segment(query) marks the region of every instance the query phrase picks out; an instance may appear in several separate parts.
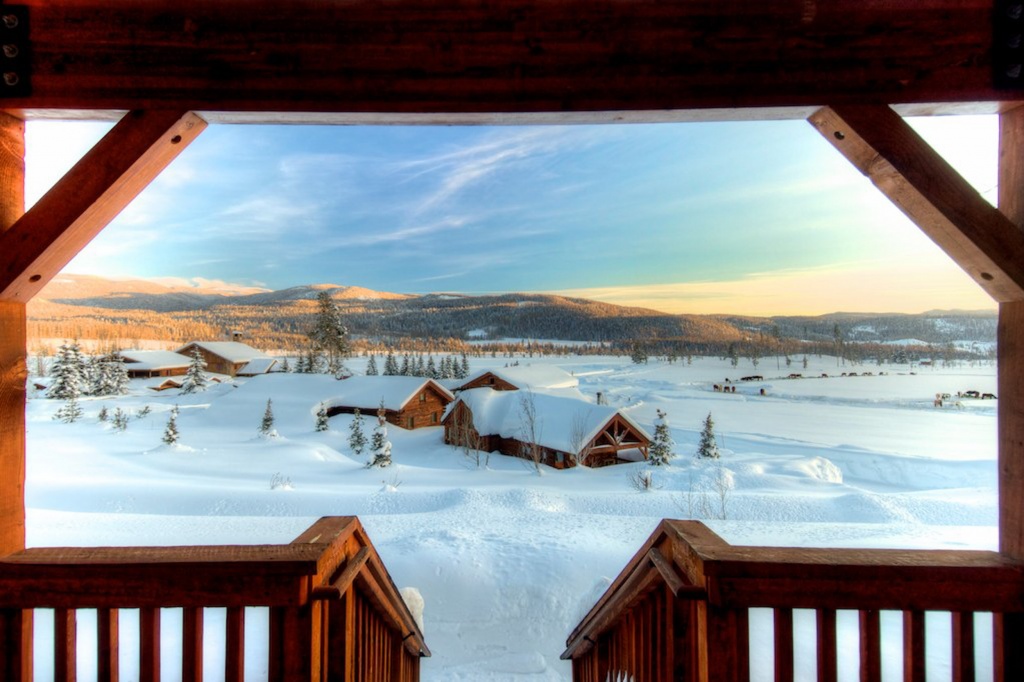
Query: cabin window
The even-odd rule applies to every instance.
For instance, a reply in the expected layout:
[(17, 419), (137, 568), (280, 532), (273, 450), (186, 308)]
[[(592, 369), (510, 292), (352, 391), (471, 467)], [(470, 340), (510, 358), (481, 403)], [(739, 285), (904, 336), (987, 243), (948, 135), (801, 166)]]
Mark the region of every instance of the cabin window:
[(435, 424), (438, 423), (438, 415), (436, 412), (431, 414), (431, 423)]
[(425, 402), (426, 400), (426, 395), (425, 393), (421, 393), (419, 396), (419, 401), (421, 402)]
[(495, 378), (493, 377), (489, 377), (487, 383), (491, 385), (493, 385), (495, 382)]
[(414, 417), (409, 416), (407, 422), (407, 426), (410, 430), (414, 428)]

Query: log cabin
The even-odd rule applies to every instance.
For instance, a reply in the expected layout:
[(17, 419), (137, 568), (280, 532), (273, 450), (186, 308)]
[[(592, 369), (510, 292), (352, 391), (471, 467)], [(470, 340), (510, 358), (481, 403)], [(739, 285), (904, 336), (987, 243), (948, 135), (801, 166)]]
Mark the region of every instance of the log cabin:
[[(425, 653), (418, 631), (408, 625), (376, 554), (354, 520), (312, 529), (292, 545), (253, 552), (234, 547), (203, 554), (197, 548), (25, 550), (25, 304), (210, 123), (353, 124), (612, 123), (703, 120), (806, 119), (960, 265), (999, 304), (998, 363), (999, 551), (855, 555), (828, 547), (795, 555), (766, 548), (724, 548), (702, 528), (667, 521), (590, 613), (567, 651), (577, 680), (603, 680), (619, 670), (640, 679), (678, 679), (675, 661), (685, 660), (697, 680), (749, 679), (744, 629), (749, 604), (774, 610), (777, 679), (793, 679), (793, 606), (817, 608), (817, 679), (836, 680), (835, 608), (861, 608), (861, 680), (879, 680), (878, 611), (903, 611), (905, 680), (924, 679), (925, 610), (946, 610), (952, 623), (955, 680), (974, 675), (972, 612), (993, 612), (993, 679), (1024, 680), (1024, 579), (1024, 108), (1020, 3), (1009, 0), (918, 0), (912, 3), (853, 0), (767, 0), (755, 3), (588, 0), (416, 0), (327, 2), (248, 0), (198, 2), (174, 0), (25, 0), (0, 7), (3, 41), (0, 140), (0, 557), (0, 680), (32, 680), (32, 608), (58, 607), (57, 671), (74, 680), (74, 607), (99, 606), (104, 679), (116, 678), (116, 630), (109, 626), (116, 606), (153, 607), (155, 594), (186, 607), (186, 680), (200, 679), (195, 647), (202, 607), (226, 601), (224, 586), (230, 586), (227, 679), (238, 680), (243, 594), (269, 594), (270, 571), (292, 566), (292, 577), (272, 604), (271, 679), (319, 680), (329, 672), (346, 680), (417, 679), (413, 664), (398, 656), (398, 675), (352, 661), (393, 659), (381, 642), (389, 633), (412, 658)], [(998, 208), (993, 208), (902, 120), (902, 115), (998, 114), (1000, 131)], [(43, 117), (118, 120), (118, 124), (28, 211), (24, 207), (24, 121)], [(74, 585), (79, 592), (103, 586), (102, 573), (132, 576), (134, 587), (94, 604), (53, 593), (56, 586)], [(159, 678), (159, 631), (151, 609), (142, 616), (144, 679)], [(174, 562), (204, 560), (218, 577), (190, 596), (176, 586), (183, 573)], [(857, 585), (860, 601), (828, 598), (839, 585)], [(325, 557), (313, 562), (307, 544)]]
[(340, 414), (353, 414), (357, 408), (364, 415), (371, 417), (378, 413), (379, 408), (383, 406), (386, 420), (393, 425), (410, 430), (432, 426), (440, 426), (445, 409), (455, 396), (433, 379), (403, 376), (353, 376), (340, 381), (333, 395), (324, 401), (328, 417)]
[(471, 377), (454, 390), (460, 391), (484, 387), (499, 391), (513, 391), (523, 389), (535, 391), (570, 390), (578, 388), (579, 382), (576, 377), (562, 369), (548, 365), (513, 365), (484, 371)]
[(559, 469), (567, 468), (582, 464), (592, 467), (604, 466), (624, 461), (646, 461), (651, 440), (650, 435), (623, 411), (571, 397), (539, 393), (477, 388), (461, 391), (443, 418), (445, 443), (453, 445), (529, 459)]
[(177, 349), (176, 353), (191, 357), (193, 350), (197, 349), (206, 364), (205, 368), (208, 372), (230, 376), (254, 376), (270, 372), (277, 363), (276, 359), (246, 344), (236, 341), (221, 341), (217, 342), (201, 341), (193, 341)]
[(147, 350), (124, 350), (119, 352), (124, 362), (129, 378), (144, 378), (182, 376), (186, 373), (191, 361), (190, 357), (170, 351)]

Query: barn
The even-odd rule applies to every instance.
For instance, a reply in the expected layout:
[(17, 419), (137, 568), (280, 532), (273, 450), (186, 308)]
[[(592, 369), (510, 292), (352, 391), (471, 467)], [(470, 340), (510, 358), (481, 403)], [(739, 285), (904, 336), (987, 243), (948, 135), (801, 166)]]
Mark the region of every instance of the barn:
[(470, 445), (474, 449), (539, 460), (543, 464), (557, 468), (568, 468), (580, 461), (588, 466), (595, 467), (647, 458), (651, 436), (624, 412), (605, 405), (598, 405), (571, 397), (523, 391), (517, 392), (479, 388), (461, 392), (444, 416), (445, 443), (459, 446)]
[(246, 344), (234, 341), (228, 342), (192, 341), (174, 352), (191, 357), (193, 349), (197, 349), (206, 363), (206, 371), (229, 376), (253, 376), (270, 372), (277, 363), (276, 359)]
[(375, 415), (383, 405), (386, 420), (393, 425), (408, 429), (440, 425), (445, 409), (454, 398), (451, 392), (432, 379), (402, 376), (353, 376), (339, 382), (338, 389), (331, 398), (325, 401), (328, 417), (340, 414), (352, 414), (357, 409), (364, 414)]

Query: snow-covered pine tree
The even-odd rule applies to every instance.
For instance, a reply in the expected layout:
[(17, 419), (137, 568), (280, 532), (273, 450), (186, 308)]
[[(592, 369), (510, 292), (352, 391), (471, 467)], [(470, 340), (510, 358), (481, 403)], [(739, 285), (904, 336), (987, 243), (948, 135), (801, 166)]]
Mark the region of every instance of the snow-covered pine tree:
[(398, 365), (393, 353), (389, 349), (385, 361), (383, 374), (387, 376), (399, 375), (399, 370)]
[(127, 429), (129, 418), (129, 414), (120, 408), (116, 408), (111, 419), (112, 426), (117, 431), (122, 432)]
[(404, 355), (402, 363), (398, 374), (402, 376), (410, 376), (410, 359), (408, 355)]
[(94, 381), (92, 394), (101, 396), (112, 395), (120, 395), (128, 393), (128, 389), (130, 381), (126, 367), (119, 353), (115, 352), (98, 360), (94, 365)]
[(461, 379), (465, 379), (469, 377), (470, 368), (467, 354), (464, 351), (461, 356), (461, 361), (459, 375), (455, 378)]
[(178, 414), (178, 406), (176, 406), (170, 411), (168, 420), (162, 439), (163, 442), (168, 445), (173, 445), (177, 443), (180, 437), (176, 421)]
[(258, 430), (261, 435), (270, 436), (272, 433), (274, 425), (274, 417), (272, 407), (272, 399), (268, 398), (265, 411)]
[(412, 374), (418, 377), (422, 377), (426, 376), (426, 368), (423, 356), (421, 353), (416, 360), (416, 365), (415, 369)]
[(73, 423), (77, 421), (83, 416), (84, 412), (78, 402), (77, 395), (70, 395), (60, 409), (55, 413), (54, 418), (59, 420), (64, 423)]
[(51, 398), (67, 400), (73, 397), (77, 399), (83, 392), (83, 365), (84, 361), (77, 342), (65, 343), (60, 346), (50, 369), (50, 375), (52, 379), (47, 395)]
[(698, 447), (697, 456), (703, 458), (718, 459), (720, 456), (714, 431), (714, 425), (710, 411), (704, 422)]
[(666, 417), (668, 416), (663, 410), (657, 409), (657, 417), (654, 423), (655, 427), (653, 438), (649, 451), (649, 461), (651, 465), (660, 466), (669, 464), (675, 454), (673, 450), (674, 444)]
[(428, 378), (437, 379), (439, 378), (439, 376), (436, 364), (433, 355), (430, 355), (427, 363), (424, 376)]
[(182, 395), (205, 391), (207, 387), (207, 381), (204, 371), (206, 364), (197, 346), (193, 346), (190, 363), (188, 367), (179, 392)]
[(325, 432), (329, 430), (329, 425), (327, 408), (326, 404), (321, 402), (316, 413), (315, 431), (320, 432)]
[(320, 291), (317, 296), (317, 300), (319, 308), (314, 326), (308, 335), (314, 347), (327, 355), (327, 372), (339, 376), (344, 373), (344, 358), (349, 354), (349, 345), (347, 339), (347, 330), (342, 320), (341, 313), (328, 291)]
[(288, 373), (292, 372), (292, 368), (290, 364), (288, 356), (285, 356), (282, 362), (280, 371), (284, 373)]
[(375, 357), (374, 355), (370, 355), (365, 372), (366, 376), (375, 376), (379, 374)]
[(377, 425), (373, 432), (371, 442), (371, 460), (368, 466), (385, 468), (391, 465), (391, 450), (392, 446), (387, 437), (387, 432), (384, 406), (382, 402), (377, 414)]
[(98, 420), (101, 422), (107, 422), (109, 417), (109, 412), (107, 407), (103, 406), (100, 410), (98, 414)]
[(367, 444), (367, 440), (363, 431), (363, 418), (358, 408), (356, 408), (350, 425), (349, 445), (355, 455), (360, 456)]

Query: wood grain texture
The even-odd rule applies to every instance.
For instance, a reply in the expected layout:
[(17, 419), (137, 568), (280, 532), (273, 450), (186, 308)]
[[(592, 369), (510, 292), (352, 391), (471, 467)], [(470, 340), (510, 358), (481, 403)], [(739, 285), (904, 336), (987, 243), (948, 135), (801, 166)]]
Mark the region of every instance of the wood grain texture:
[(76, 682), (77, 678), (77, 612), (72, 609), (54, 609), (54, 682)]
[(951, 659), (952, 677), (953, 682), (972, 682), (976, 679), (975, 675), (974, 628), (974, 613), (952, 612), (951, 619), (952, 655)]
[(182, 617), (182, 682), (202, 682), (203, 675), (204, 612), (202, 608), (194, 607), (184, 607)]
[(140, 682), (160, 682), (160, 644), (161, 640), (160, 629), (161, 614), (159, 609), (152, 607), (146, 607), (139, 611), (140, 669), (139, 674)]
[(998, 373), (997, 382), (998, 395), (997, 416), (998, 442), (1000, 551), (1009, 557), (1024, 561), (1024, 303), (1005, 303), (1000, 305), (997, 332)]
[(926, 655), (925, 642), (926, 638), (925, 613), (918, 611), (905, 611), (903, 615), (903, 646), (904, 682), (926, 682)]
[(808, 119), (816, 129), (967, 273), (980, 286), (998, 302), (1024, 301), (1024, 233), (1002, 213), (993, 207), (936, 152), (897, 114), (887, 106), (827, 106)]
[(25, 154), (24, 121), (6, 112), (0, 111), (0, 189), (0, 231), (4, 231), (14, 224), (24, 214), (24, 177), (25, 169), (24, 158)]
[(878, 610), (861, 610), (859, 614), (859, 647), (860, 657), (859, 670), (861, 682), (874, 682), (881, 679), (881, 638), (880, 615)]
[(0, 473), (0, 557), (22, 549), (25, 545), (25, 519), (24, 500), (25, 470), (25, 421), (27, 368), (26, 361), (27, 338), (26, 333), (26, 308), (23, 304), (0, 301)]
[(120, 674), (119, 669), (119, 613), (117, 609), (103, 608), (97, 610), (97, 678), (99, 682), (118, 682)]
[(861, 0), (766, 0), (756, 3), (695, 0), (680, 2), (589, 0), (415, 0), (324, 2), (296, 0), (283, 5), (265, 0), (235, 0), (215, 3), (198, 0), (22, 0), (31, 13), (32, 95), (7, 102), (9, 108), (130, 109), (179, 107), (222, 112), (540, 112), (665, 110), (779, 106), (851, 102), (975, 102), (1001, 99), (992, 84), (991, 0), (918, 0), (913, 3), (865, 2)]
[(794, 649), (793, 616), (792, 609), (784, 608), (775, 608), (774, 613), (774, 681), (779, 682), (792, 682), (794, 678)]
[(820, 609), (816, 611), (817, 656), (817, 682), (836, 682), (838, 669), (837, 652), (836, 611), (832, 609)]
[(26, 302), (48, 282), (186, 147), (205, 127), (205, 121), (194, 114), (179, 109), (168, 111), (131, 111), (25, 214), (11, 227), (0, 234), (0, 300)]

